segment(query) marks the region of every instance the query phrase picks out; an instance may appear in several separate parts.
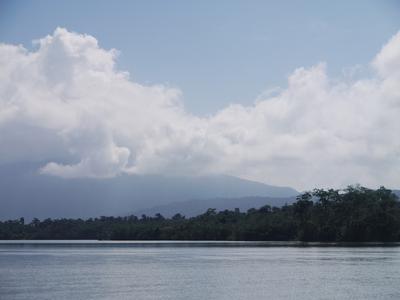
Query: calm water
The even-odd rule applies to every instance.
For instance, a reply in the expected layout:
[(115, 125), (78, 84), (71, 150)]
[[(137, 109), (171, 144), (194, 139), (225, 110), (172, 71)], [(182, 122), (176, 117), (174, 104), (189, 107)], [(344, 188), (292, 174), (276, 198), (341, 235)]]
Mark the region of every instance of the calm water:
[(271, 246), (271, 244), (241, 244), (133, 243), (5, 244), (3, 241), (0, 245), (0, 299), (165, 299), (361, 299), (400, 299), (400, 247), (321, 247)]

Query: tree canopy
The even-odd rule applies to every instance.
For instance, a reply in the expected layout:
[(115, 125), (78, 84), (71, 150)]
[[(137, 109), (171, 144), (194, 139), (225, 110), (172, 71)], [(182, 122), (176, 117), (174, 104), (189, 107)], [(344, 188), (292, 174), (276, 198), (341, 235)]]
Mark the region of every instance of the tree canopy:
[(373, 190), (358, 186), (351, 186), (344, 190), (325, 189), (318, 189), (298, 195), (296, 203), (279, 207), (273, 207), (266, 205), (257, 209), (250, 209), (246, 212), (241, 212), (237, 209), (217, 212), (214, 208), (208, 209), (205, 213), (191, 218), (186, 218), (179, 213), (170, 218), (166, 218), (159, 214), (152, 216), (99, 217), (86, 219), (46, 219), (42, 220), (34, 219), (29, 223), (25, 223), (23, 219), (0, 222), (0, 239), (91, 239), (114, 240), (231, 240), (290, 241), (294, 240), (305, 241), (337, 242), (400, 241), (400, 203), (397, 196), (390, 190), (383, 187)]

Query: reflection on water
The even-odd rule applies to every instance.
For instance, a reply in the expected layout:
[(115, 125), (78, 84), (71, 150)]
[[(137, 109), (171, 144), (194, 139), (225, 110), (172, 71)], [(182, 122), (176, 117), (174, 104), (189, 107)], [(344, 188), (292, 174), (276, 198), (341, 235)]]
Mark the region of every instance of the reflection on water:
[(125, 242), (121, 243), (77, 241), (72, 243), (58, 242), (20, 243), (0, 242), (0, 299), (231, 299), (400, 299), (400, 248), (371, 245), (367, 247), (335, 247), (311, 245), (259, 243), (217, 243)]

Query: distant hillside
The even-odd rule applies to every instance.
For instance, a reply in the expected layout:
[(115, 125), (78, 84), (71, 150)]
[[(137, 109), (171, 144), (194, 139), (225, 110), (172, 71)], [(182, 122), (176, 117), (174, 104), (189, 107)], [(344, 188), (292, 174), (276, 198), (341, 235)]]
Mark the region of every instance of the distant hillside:
[(243, 212), (244, 212), (251, 208), (259, 208), (265, 205), (280, 207), (286, 204), (293, 204), (296, 200), (296, 196), (288, 197), (257, 197), (226, 198), (197, 199), (181, 202), (174, 202), (169, 204), (153, 207), (149, 209), (140, 210), (133, 213), (134, 215), (139, 216), (143, 214), (149, 216), (153, 216), (157, 213), (159, 213), (166, 217), (172, 217), (174, 214), (179, 213), (187, 217), (195, 216), (204, 213), (209, 208), (214, 208), (218, 211), (222, 211), (226, 209), (232, 210), (238, 208)]
[(148, 175), (124, 175), (106, 179), (92, 179), (88, 178), (66, 179), (38, 174), (37, 171), (41, 164), (20, 164), (0, 165), (0, 220), (24, 217), (28, 219), (33, 217), (44, 218), (67, 217), (76, 218), (91, 217), (105, 215), (124, 215), (128, 213), (177, 202), (183, 202), (192, 199), (231, 198), (254, 196), (271, 197), (290, 197), (298, 194), (297, 190), (287, 187), (278, 187), (227, 176), (178, 177), (174, 176)]
[[(195, 216), (204, 213), (209, 208), (215, 208), (217, 211), (230, 210), (237, 208), (244, 212), (251, 208), (259, 208), (265, 205), (269, 205), (273, 207), (281, 207), (286, 204), (293, 204), (296, 200), (296, 196), (286, 197), (261, 197), (253, 196), (252, 197), (224, 198), (197, 199), (181, 202), (175, 202), (146, 209), (134, 212), (133, 214), (137, 216), (144, 214), (148, 216), (153, 216), (158, 213), (159, 213), (166, 217), (172, 217), (174, 214), (179, 213), (187, 217)], [(394, 193), (400, 197), (400, 190), (393, 190)]]

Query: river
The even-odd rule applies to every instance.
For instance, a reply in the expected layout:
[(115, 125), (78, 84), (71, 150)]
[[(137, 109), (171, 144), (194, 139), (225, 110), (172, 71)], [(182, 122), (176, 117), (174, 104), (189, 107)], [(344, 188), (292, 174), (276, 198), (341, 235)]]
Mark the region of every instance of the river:
[(400, 247), (395, 246), (369, 245), (363, 247), (313, 244), (284, 243), (166, 242), (119, 242), (69, 241), (13, 242), (1, 241), (0, 246), (0, 300), (31, 299), (136, 299), (140, 300), (155, 299), (224, 299), (228, 300), (243, 299), (400, 299)]

